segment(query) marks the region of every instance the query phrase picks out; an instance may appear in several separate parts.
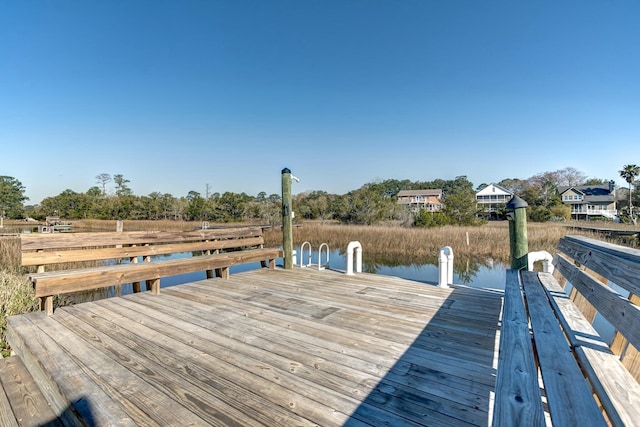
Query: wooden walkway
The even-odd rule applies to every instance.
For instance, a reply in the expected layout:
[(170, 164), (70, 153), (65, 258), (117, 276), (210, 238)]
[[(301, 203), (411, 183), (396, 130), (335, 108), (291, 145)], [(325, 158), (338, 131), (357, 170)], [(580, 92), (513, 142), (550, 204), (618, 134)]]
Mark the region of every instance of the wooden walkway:
[[(338, 272), (295, 268), (291, 271), (263, 269), (232, 275), (230, 279), (211, 279), (162, 289), (160, 295), (141, 293), (62, 308), (49, 317), (40, 312), (9, 318), (9, 342), (31, 372), (57, 417), (50, 425), (82, 425), (76, 418), (88, 425), (193, 426), (341, 426), (419, 425), (488, 426), (494, 382), (502, 292), (466, 288), (442, 289), (426, 284), (387, 276), (364, 274), (348, 276)], [(42, 425), (24, 419), (20, 425)]]

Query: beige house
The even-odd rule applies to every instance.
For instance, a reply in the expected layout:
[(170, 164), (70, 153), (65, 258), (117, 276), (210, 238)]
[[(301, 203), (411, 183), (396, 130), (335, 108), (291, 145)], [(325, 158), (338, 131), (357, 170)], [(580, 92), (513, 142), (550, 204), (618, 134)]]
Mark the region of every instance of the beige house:
[(617, 218), (615, 191), (614, 183), (599, 185), (564, 187), (557, 188), (563, 203), (571, 206), (571, 215), (576, 219), (588, 219), (594, 217), (605, 217), (613, 220)]
[(426, 190), (401, 190), (398, 194), (398, 203), (410, 209), (414, 212), (418, 212), (420, 210), (426, 210), (429, 212), (439, 212), (443, 206), (443, 193), (442, 189), (430, 189)]

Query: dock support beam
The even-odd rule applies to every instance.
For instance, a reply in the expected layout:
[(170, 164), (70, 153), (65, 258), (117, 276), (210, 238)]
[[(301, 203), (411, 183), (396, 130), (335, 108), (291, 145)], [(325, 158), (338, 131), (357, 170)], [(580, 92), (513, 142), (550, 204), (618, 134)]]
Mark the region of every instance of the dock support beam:
[(287, 168), (282, 169), (282, 222), (283, 240), (284, 262), (284, 269), (293, 269), (293, 250), (292, 221), (293, 217), (292, 204), (292, 185), (291, 181), (292, 177), (291, 171)]
[(506, 205), (507, 213), (507, 217), (509, 221), (510, 251), (511, 269), (519, 270), (528, 268), (528, 247), (526, 209), (528, 205), (526, 201), (515, 195)]

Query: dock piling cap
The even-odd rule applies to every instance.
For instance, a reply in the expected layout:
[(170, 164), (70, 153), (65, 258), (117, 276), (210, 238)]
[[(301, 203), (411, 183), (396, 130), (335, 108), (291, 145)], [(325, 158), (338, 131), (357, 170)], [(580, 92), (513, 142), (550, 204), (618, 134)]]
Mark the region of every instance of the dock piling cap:
[(517, 196), (513, 196), (511, 200), (506, 204), (506, 209), (509, 210), (514, 210), (520, 208), (525, 208), (529, 205), (526, 201), (521, 198)]
[(290, 169), (286, 168), (282, 169), (281, 173), (284, 174), (288, 174), (286, 173), (290, 174), (291, 173)]

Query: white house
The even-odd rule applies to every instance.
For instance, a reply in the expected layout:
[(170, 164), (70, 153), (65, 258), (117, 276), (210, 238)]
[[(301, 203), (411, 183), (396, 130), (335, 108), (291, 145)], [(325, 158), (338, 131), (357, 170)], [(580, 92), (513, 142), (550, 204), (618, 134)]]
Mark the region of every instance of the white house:
[(476, 201), (477, 207), (485, 213), (488, 218), (497, 218), (502, 210), (503, 211), (506, 204), (513, 196), (511, 192), (503, 187), (493, 183), (476, 192)]

